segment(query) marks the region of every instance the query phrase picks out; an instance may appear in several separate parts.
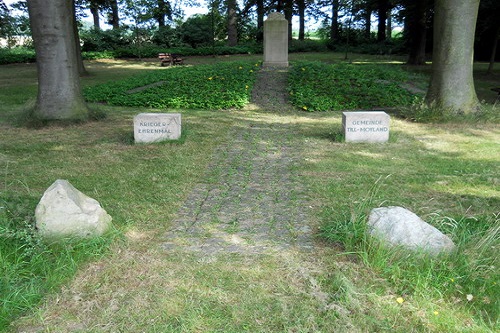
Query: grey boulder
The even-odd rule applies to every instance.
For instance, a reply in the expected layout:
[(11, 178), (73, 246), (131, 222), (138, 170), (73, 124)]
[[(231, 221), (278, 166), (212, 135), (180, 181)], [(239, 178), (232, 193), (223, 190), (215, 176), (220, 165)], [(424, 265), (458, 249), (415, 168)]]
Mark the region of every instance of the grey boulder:
[(75, 188), (66, 180), (56, 180), (45, 192), (35, 210), (36, 226), (41, 236), (45, 238), (87, 238), (100, 236), (110, 227), (112, 219), (96, 200), (87, 196)]
[(433, 255), (437, 255), (443, 253), (449, 253), (454, 250), (455, 246), (452, 240), (437, 229), (424, 221), (414, 213), (402, 207), (390, 206), (392, 207), (382, 207), (373, 209), (369, 214), (368, 223), (368, 231), (370, 235), (378, 239), (389, 246), (401, 246), (407, 249), (415, 251), (421, 251)]

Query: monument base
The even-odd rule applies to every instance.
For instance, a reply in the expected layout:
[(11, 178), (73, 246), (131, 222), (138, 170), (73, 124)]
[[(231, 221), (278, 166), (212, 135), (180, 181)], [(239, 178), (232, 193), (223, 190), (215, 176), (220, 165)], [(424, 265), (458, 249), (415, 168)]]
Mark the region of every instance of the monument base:
[(265, 67), (288, 67), (289, 65), (289, 63), (287, 62), (280, 62), (264, 61), (262, 66)]

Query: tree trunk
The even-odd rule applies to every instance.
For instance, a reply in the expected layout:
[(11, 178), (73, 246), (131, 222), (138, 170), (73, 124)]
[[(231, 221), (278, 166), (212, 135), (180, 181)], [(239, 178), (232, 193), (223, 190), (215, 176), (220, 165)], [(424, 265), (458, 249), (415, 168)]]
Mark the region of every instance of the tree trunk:
[(298, 11), (299, 17), (299, 34), (298, 39), (302, 41), (305, 39), (305, 6), (306, 8), (305, 0), (297, 0)]
[(339, 0), (332, 0), (332, 20), (330, 30), (330, 41), (335, 42), (339, 40), (339, 27), (338, 18), (339, 4)]
[(99, 10), (98, 6), (95, 2), (91, 2), (90, 5), (90, 11), (92, 15), (93, 19), (93, 25), (95, 30), (100, 30), (100, 25)]
[(46, 1), (42, 0), (28, 0), (28, 7), (37, 60), (38, 84), (38, 94), (34, 112), (35, 117), (50, 120), (80, 120), (88, 118), (88, 110), (81, 93), (74, 33), (67, 33), (74, 31), (73, 1), (61, 0)]
[(387, 0), (378, 0), (377, 6), (378, 16), (378, 24), (377, 41), (380, 42), (386, 40), (386, 29), (387, 13), (389, 9), (389, 4)]
[(119, 29), (119, 16), (118, 5), (117, 0), (110, 0), (111, 14), (111, 20), (110, 24), (112, 25), (113, 29)]
[(487, 74), (492, 74), (496, 56), (497, 51), (498, 41), (500, 38), (500, 23), (497, 28), (497, 29), (493, 43), (492, 52), (491, 51), (490, 62), (487, 70)]
[(264, 17), (264, 0), (256, 0), (257, 8), (257, 34), (256, 39), (259, 43), (263, 41), (263, 37)]
[(165, 26), (165, 11), (166, 7), (165, 0), (157, 0), (158, 9), (157, 16), (156, 18), (158, 23), (158, 27), (160, 28)]
[(227, 26), (228, 42), (228, 46), (236, 46), (238, 42), (237, 27), (237, 18), (236, 11), (237, 5), (236, 0), (227, 0)]
[(365, 12), (363, 16), (364, 16), (364, 35), (367, 40), (370, 40), (371, 36), (371, 18), (372, 10), (367, 6), (366, 10)]
[(76, 54), (76, 58), (78, 66), (78, 72), (80, 76), (84, 76), (88, 75), (88, 73), (84, 66), (81, 49), (79, 33), (76, 14), (76, 5), (74, 0), (72, 0), (73, 14), (73, 31), (75, 44)]
[(276, 12), (282, 12), (284, 7), (283, 2), (287, 0), (277, 0), (276, 3)]
[(412, 2), (407, 9), (407, 14), (406, 21), (408, 30), (409, 56), (407, 63), (409, 65), (425, 65), (425, 57), (426, 35), (427, 27), (426, 23), (427, 19), (428, 0), (417, 0), (419, 1)]
[(473, 79), (473, 49), (475, 29), (478, 11), (479, 0), (436, 0), (435, 7), (434, 32), (432, 75), (426, 98), (426, 104), (431, 107), (437, 107), (447, 114), (466, 114), (477, 111), (479, 105), (475, 90)]
[(386, 37), (387, 39), (391, 39), (392, 37), (392, 19), (391, 10), (390, 8), (387, 12), (387, 16), (386, 33)]
[(284, 14), (285, 18), (288, 22), (288, 34), (289, 46), (292, 39), (292, 29), (293, 9), (293, 0), (285, 0), (284, 6)]

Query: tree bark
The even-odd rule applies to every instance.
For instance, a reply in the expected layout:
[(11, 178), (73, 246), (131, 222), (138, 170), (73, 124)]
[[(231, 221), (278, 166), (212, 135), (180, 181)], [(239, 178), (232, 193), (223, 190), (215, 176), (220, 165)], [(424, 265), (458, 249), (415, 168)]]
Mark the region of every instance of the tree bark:
[(228, 46), (236, 46), (238, 42), (237, 27), (237, 20), (236, 9), (237, 5), (236, 0), (227, 0), (226, 5), (227, 3), (227, 26), (228, 42)]
[(377, 41), (380, 42), (386, 40), (386, 29), (387, 13), (390, 7), (390, 6), (387, 0), (378, 0), (377, 6), (378, 16), (378, 24)]
[(166, 5), (164, 0), (157, 0), (157, 10), (158, 8), (157, 17), (158, 27), (164, 27), (165, 25), (165, 13)]
[(292, 29), (293, 9), (293, 0), (285, 0), (284, 5), (284, 14), (285, 18), (288, 22), (288, 34), (289, 46), (290, 44), (293, 36), (292, 35)]
[(298, 11), (299, 17), (299, 34), (298, 39), (302, 41), (305, 39), (305, 9), (306, 7), (305, 0), (297, 0)]
[(446, 114), (468, 114), (478, 110), (479, 105), (475, 90), (473, 79), (473, 49), (475, 28), (477, 19), (479, 0), (436, 0), (435, 7), (433, 58), (431, 82), (426, 97), (426, 104), (431, 107), (439, 108)]
[(88, 75), (88, 73), (84, 65), (82, 55), (80, 41), (79, 33), (76, 14), (76, 5), (74, 0), (72, 0), (73, 18), (73, 30), (75, 45), (76, 53), (76, 57), (78, 68), (78, 72), (80, 76), (84, 76)]
[(119, 16), (118, 5), (117, 0), (109, 0), (109, 2), (111, 10), (111, 20), (110, 24), (112, 25), (113, 29), (119, 29)]
[(80, 120), (88, 118), (88, 110), (83, 98), (80, 86), (74, 30), (73, 1), (57, 0), (48, 1), (42, 0), (28, 0), (28, 6), (30, 21), (37, 59), (38, 94), (33, 115), (38, 118), (50, 120)]
[(90, 2), (90, 11), (92, 15), (93, 19), (93, 23), (94, 29), (99, 30), (100, 30), (100, 25), (99, 10), (98, 5), (94, 2)]
[(258, 42), (262, 42), (263, 41), (263, 37), (264, 17), (264, 0), (256, 0), (257, 10), (257, 34), (256, 38)]
[(365, 12), (363, 16), (364, 16), (364, 35), (367, 40), (369, 40), (371, 37), (371, 17), (372, 11), (369, 7), (369, 5), (365, 6), (367, 7)]
[(489, 65), (487, 70), (487, 74), (492, 74), (496, 56), (497, 51), (498, 41), (500, 38), (500, 25), (499, 23), (497, 29), (493, 43), (492, 50), (490, 57), (490, 60)]
[(426, 22), (427, 20), (428, 0), (418, 0), (416, 1), (412, 1), (408, 4), (406, 19), (406, 26), (408, 30), (408, 35), (409, 57), (407, 63), (409, 65), (425, 65), (425, 56), (426, 36), (427, 26)]
[(330, 40), (333, 42), (338, 41), (340, 36), (339, 35), (339, 25), (338, 20), (339, 4), (339, 0), (332, 0), (332, 20), (330, 30)]
[(387, 16), (386, 33), (386, 37), (387, 39), (391, 39), (392, 37), (392, 19), (391, 10), (390, 8), (387, 12)]

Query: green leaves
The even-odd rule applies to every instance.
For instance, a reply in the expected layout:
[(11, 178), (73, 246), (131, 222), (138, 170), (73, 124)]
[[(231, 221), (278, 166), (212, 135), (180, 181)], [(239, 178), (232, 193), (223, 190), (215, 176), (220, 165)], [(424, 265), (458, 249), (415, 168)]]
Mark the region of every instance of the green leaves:
[(254, 83), (257, 68), (253, 62), (233, 62), (229, 63), (218, 63), (214, 65), (201, 65), (194, 67), (177, 67), (147, 72), (142, 75), (119, 81), (91, 87), (85, 89), (84, 94), (88, 101), (97, 102), (105, 102), (113, 105), (164, 108), (205, 109), (225, 109), (233, 107), (242, 107), (249, 101), (251, 89)]
[(367, 109), (379, 107), (387, 107), (409, 105), (414, 101), (415, 96), (400, 85), (410, 80), (410, 74), (395, 66), (377, 64), (373, 65), (337, 64), (332, 65), (323, 63), (302, 61), (294, 64), (290, 71), (289, 78), (289, 91), (292, 104), (307, 111), (327, 111), (353, 109)]

